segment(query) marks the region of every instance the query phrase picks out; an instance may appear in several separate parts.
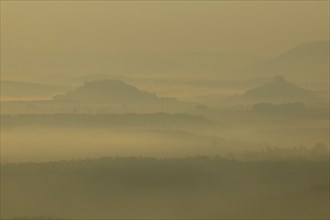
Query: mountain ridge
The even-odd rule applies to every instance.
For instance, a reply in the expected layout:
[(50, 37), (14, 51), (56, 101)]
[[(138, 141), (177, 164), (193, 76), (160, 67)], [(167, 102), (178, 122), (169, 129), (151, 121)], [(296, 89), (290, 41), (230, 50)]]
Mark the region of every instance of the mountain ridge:
[(242, 69), (236, 72), (238, 76), (245, 76), (252, 77), (263, 76), (276, 75), (280, 74), (284, 76), (290, 80), (299, 81), (323, 82), (329, 80), (329, 41), (316, 41), (312, 42), (309, 42), (298, 45), (275, 57), (267, 60), (258, 64), (253, 65), (247, 68)]

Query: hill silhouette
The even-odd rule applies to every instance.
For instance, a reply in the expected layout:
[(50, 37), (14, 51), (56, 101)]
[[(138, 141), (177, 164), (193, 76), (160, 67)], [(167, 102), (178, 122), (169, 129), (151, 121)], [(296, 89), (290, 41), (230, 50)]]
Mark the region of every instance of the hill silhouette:
[(238, 72), (240, 76), (246, 76), (250, 77), (259, 76), (266, 76), (275, 75), (279, 73), (291, 80), (300, 81), (304, 81), (323, 82), (329, 80), (329, 41), (315, 41), (317, 42), (312, 42), (301, 44), (297, 46), (278, 56), (261, 63), (243, 69)]
[(156, 104), (166, 102), (173, 102), (177, 101), (173, 98), (163, 98), (151, 93), (141, 90), (122, 81), (118, 80), (101, 80), (97, 81), (86, 82), (80, 87), (72, 91), (60, 96), (56, 96), (52, 99), (57, 100), (68, 100), (84, 102), (88, 103), (117, 104)]
[(287, 81), (281, 76), (276, 76), (272, 83), (267, 83), (259, 87), (246, 91), (242, 96), (243, 98), (251, 101), (264, 102), (282, 103), (283, 102), (306, 102), (311, 101), (315, 98), (313, 92), (300, 88), (291, 83)]

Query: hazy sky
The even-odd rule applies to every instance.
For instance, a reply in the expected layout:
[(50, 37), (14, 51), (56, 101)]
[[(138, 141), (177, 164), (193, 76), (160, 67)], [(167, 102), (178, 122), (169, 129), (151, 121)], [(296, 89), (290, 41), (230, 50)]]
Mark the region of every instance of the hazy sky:
[(185, 2), (187, 1), (173, 2), (157, 1), (153, 2), (143, 1), (130, 2), (104, 1), (73, 1), (69, 2), (59, 1), (17, 1), (13, 2), (1, 1), (1, 38), (2, 56), (8, 52), (29, 51), (86, 51), (119, 53), (124, 52), (137, 52), (141, 51), (162, 52), (174, 51), (236, 53), (236, 52), (253, 53), (263, 55), (275, 55), (303, 42), (329, 39), (329, 1), (248, 1), (244, 2), (212, 1), (207, 2), (197, 1)]

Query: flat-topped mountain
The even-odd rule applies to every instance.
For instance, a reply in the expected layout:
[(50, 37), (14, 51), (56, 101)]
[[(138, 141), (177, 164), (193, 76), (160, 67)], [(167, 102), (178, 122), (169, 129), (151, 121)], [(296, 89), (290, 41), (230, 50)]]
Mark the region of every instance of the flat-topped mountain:
[(173, 98), (162, 98), (152, 93), (147, 92), (139, 89), (124, 82), (119, 80), (102, 80), (96, 81), (86, 82), (80, 87), (64, 95), (54, 97), (54, 100), (69, 100), (83, 102), (91, 103), (95, 103), (110, 104), (108, 103), (117, 104), (156, 104), (160, 102), (169, 101), (173, 102), (176, 100)]

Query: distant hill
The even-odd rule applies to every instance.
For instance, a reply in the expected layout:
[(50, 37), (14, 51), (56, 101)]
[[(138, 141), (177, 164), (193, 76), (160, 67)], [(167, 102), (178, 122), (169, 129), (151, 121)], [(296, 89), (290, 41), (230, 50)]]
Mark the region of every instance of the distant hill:
[(246, 100), (257, 102), (270, 102), (274, 103), (293, 102), (307, 102), (311, 101), (315, 98), (313, 92), (300, 88), (291, 83), (287, 82), (282, 76), (276, 76), (272, 83), (267, 83), (259, 87), (246, 91), (241, 97)]
[(242, 77), (271, 76), (275, 75), (280, 74), (291, 80), (300, 81), (324, 82), (329, 80), (329, 41), (319, 41), (315, 42), (311, 42), (302, 44), (276, 57), (263, 62), (238, 71), (238, 75)]
[(48, 98), (55, 95), (63, 93), (69, 90), (69, 87), (64, 85), (52, 85), (36, 83), (31, 82), (15, 81), (1, 81), (1, 99), (22, 99), (43, 98)]
[(100, 80), (96, 81), (86, 82), (80, 87), (64, 95), (54, 97), (54, 100), (63, 100), (76, 101), (88, 103), (111, 104), (157, 104), (163, 102), (176, 102), (175, 98), (161, 98), (154, 94), (141, 90), (122, 81), (118, 80)]

